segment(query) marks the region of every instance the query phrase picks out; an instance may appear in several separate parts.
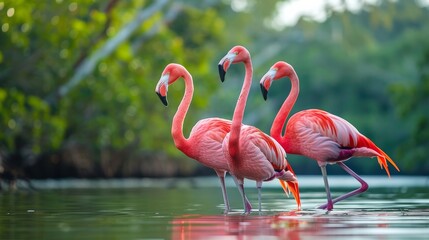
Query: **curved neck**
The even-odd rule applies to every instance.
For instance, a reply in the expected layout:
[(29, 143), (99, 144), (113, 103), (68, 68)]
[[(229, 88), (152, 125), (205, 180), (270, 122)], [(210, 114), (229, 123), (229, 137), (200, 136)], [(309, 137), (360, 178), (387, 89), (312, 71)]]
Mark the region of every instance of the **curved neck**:
[(184, 121), (192, 99), (194, 90), (192, 77), (189, 73), (185, 73), (183, 77), (185, 84), (185, 92), (177, 111), (173, 118), (172, 128), (171, 131), (176, 147), (183, 151), (183, 147), (188, 144), (188, 142), (183, 133), (183, 127)]
[(289, 76), (291, 83), (291, 88), (290, 92), (288, 96), (282, 105), (274, 120), (270, 131), (270, 135), (275, 139), (280, 142), (281, 142), (285, 139), (285, 135), (283, 134), (283, 130), (285, 127), (287, 119), (288, 116), (298, 97), (299, 93), (299, 80), (297, 75), (295, 71), (293, 69), (292, 72), (291, 76)]
[(230, 156), (234, 159), (238, 156), (239, 150), (239, 142), (242, 122), (244, 115), (245, 108), (247, 100), (249, 94), (252, 81), (252, 74), (253, 70), (252, 65), (250, 58), (244, 62), (245, 66), (245, 76), (244, 81), (234, 112), (232, 122), (230, 135), (229, 142), (229, 149)]

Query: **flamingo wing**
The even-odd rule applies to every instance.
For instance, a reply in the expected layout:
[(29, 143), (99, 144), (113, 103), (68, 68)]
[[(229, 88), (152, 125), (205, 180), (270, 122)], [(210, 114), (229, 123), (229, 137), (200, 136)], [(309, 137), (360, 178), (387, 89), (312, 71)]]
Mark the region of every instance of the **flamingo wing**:
[(300, 142), (301, 152), (308, 156), (321, 162), (333, 162), (346, 160), (353, 156), (377, 157), (380, 166), (385, 169), (388, 175), (390, 176), (386, 160), (389, 161), (399, 172), (399, 169), (390, 157), (379, 148), (369, 139), (360, 133), (354, 126), (344, 119), (335, 115), (329, 113), (325, 111), (316, 109), (309, 109), (298, 113), (291, 117), (288, 126), (291, 125), (291, 131), (297, 137), (296, 140)]
[(285, 169), (287, 165), (286, 158), (286, 154), (284, 150), (278, 142), (271, 137), (260, 130), (252, 126), (247, 126), (245, 125), (242, 130), (246, 137), (245, 141), (251, 144), (256, 147), (247, 149), (253, 149), (254, 156), (258, 156), (259, 159), (266, 159), (271, 165), (275, 171), (280, 171)]
[[(301, 206), (300, 196), (298, 183), (296, 180), (296, 176), (292, 168), (288, 163), (286, 159), (286, 153), (283, 148), (275, 139), (256, 128), (251, 126), (245, 126), (242, 131), (247, 135), (246, 141), (256, 147), (251, 148), (247, 149), (255, 149), (251, 154), (258, 157), (258, 159), (254, 159), (255, 166), (260, 169), (269, 168), (274, 170), (278, 175), (278, 173), (282, 172), (282, 176), (279, 180), (281, 185), (283, 189), (288, 196), (290, 191), (291, 192), (297, 203), (299, 210)], [(260, 159), (267, 159), (262, 162), (258, 163)], [(277, 174), (274, 174), (273, 176), (269, 178), (263, 180), (269, 180)]]
[(220, 144), (222, 144), (223, 140), (224, 139), (226, 134), (230, 131), (232, 122), (229, 120), (218, 118), (208, 118), (198, 121), (196, 124), (192, 129), (190, 135), (190, 137), (200, 137), (203, 135), (207, 135), (207, 137)]
[(307, 128), (312, 131), (330, 139), (338, 144), (341, 148), (352, 148), (357, 146), (358, 138), (360, 134), (355, 127), (345, 120), (339, 117), (329, 113), (325, 111), (314, 109), (302, 111), (297, 114), (301, 122), (303, 128)]
[(192, 129), (188, 139), (186, 140), (191, 143), (191, 144), (178, 148), (189, 157), (194, 159), (206, 166), (216, 170), (229, 171), (228, 165), (222, 150), (222, 142), (226, 135), (230, 131), (231, 121), (219, 118), (206, 118), (198, 121)]

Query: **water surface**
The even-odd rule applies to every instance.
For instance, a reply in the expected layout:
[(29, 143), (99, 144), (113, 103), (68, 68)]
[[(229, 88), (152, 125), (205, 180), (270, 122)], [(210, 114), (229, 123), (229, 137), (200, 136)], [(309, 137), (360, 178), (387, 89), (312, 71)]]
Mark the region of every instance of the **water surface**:
[[(406, 178), (396, 177), (388, 180), (384, 177), (367, 177), (370, 188), (366, 193), (336, 204), (333, 211), (320, 210), (315, 208), (326, 201), (320, 176), (300, 178), (301, 186), (302, 210), (298, 211), (294, 199), (286, 196), (275, 181), (263, 185), (263, 210), (260, 214), (256, 210), (249, 215), (242, 215), (242, 206), (240, 198), (232, 183), (228, 180), (228, 190), (233, 211), (227, 215), (222, 214), (223, 209), (221, 193), (215, 178), (168, 179), (160, 180), (147, 179), (95, 181), (79, 180), (49, 181), (34, 181), (39, 190), (35, 191), (24, 190), (0, 192), (0, 239), (213, 239), (362, 239), (426, 239), (429, 234), (429, 178)], [(334, 197), (356, 188), (357, 184), (350, 182), (348, 177), (330, 177)], [(246, 184), (246, 191), (253, 206), (257, 209), (257, 194), (252, 181)]]

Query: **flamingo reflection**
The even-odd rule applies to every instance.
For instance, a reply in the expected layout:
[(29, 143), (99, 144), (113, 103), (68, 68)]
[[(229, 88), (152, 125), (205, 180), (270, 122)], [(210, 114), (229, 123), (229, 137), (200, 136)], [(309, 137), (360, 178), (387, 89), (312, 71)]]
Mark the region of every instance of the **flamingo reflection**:
[(334, 214), (330, 212), (315, 210), (317, 211), (294, 211), (273, 215), (262, 216), (248, 215), (207, 215), (189, 214), (180, 216), (172, 220), (172, 239), (202, 239), (206, 240), (211, 239), (252, 239), (256, 237), (262, 239), (314, 239), (318, 237), (335, 237), (339, 238), (360, 237), (365, 236), (365, 229), (375, 229), (384, 232), (391, 227), (389, 223), (391, 220), (397, 221), (398, 212), (392, 212), (388, 214), (370, 213), (358, 211), (338, 211)]
[(284, 239), (299, 239), (299, 232), (298, 230), (306, 225), (306, 221), (301, 219), (292, 217), (297, 215), (295, 212), (288, 212), (272, 216), (257, 216), (235, 215), (195, 215), (191, 214), (180, 216), (172, 221), (172, 239), (205, 239), (213, 237), (215, 238), (240, 239), (247, 237), (252, 237), (256, 236), (261, 237), (274, 237)]

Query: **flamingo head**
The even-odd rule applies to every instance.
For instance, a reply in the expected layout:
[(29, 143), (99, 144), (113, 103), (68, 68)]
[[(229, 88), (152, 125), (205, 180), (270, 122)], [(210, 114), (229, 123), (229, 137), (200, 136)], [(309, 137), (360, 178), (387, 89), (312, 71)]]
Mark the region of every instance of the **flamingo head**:
[(241, 62), (245, 62), (250, 60), (250, 54), (248, 50), (245, 47), (241, 46), (235, 46), (221, 59), (218, 65), (218, 67), (220, 78), (222, 82), (224, 81), (226, 72), (230, 66), (232, 64)]
[(290, 77), (293, 73), (294, 72), (293, 67), (289, 64), (283, 61), (279, 61), (272, 66), (268, 72), (264, 75), (260, 81), (260, 85), (262, 94), (265, 100), (267, 99), (267, 95), (270, 88), (273, 80), (277, 80), (282, 78), (285, 77)]
[(175, 82), (175, 81), (181, 77), (185, 77), (185, 75), (187, 71), (182, 65), (173, 63), (171, 63), (166, 66), (161, 75), (161, 77), (156, 86), (155, 91), (164, 105), (168, 107), (167, 94), (168, 90), (168, 86)]

